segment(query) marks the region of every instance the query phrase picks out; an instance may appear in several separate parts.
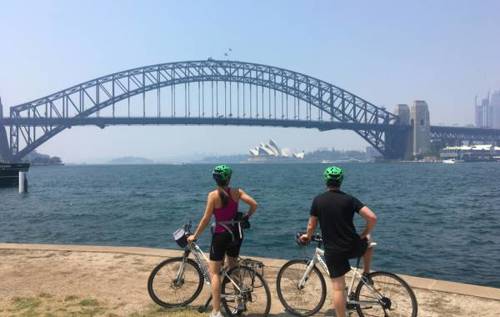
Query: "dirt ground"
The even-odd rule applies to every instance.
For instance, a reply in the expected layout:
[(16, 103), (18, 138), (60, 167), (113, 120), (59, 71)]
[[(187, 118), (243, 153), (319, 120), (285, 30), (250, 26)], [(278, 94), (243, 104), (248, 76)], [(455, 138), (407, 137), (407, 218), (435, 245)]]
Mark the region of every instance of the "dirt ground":
[[(176, 310), (163, 310), (153, 303), (147, 292), (147, 281), (150, 271), (164, 258), (157, 256), (152, 256), (116, 253), (66, 251), (17, 250), (0, 249), (0, 316), (128, 316), (132, 317), (145, 316), (208, 316), (208, 313), (200, 314), (194, 309), (208, 298), (209, 290), (206, 285), (192, 308)], [(500, 301), (462, 295), (415, 289), (419, 305), (419, 316), (431, 317), (438, 316), (500, 316)], [(275, 286), (276, 268), (266, 268), (265, 275), (273, 295), (272, 304), (272, 316), (288, 316), (276, 296)], [(334, 316), (333, 311), (327, 310), (317, 316)], [(326, 308), (331, 305), (327, 299)]]

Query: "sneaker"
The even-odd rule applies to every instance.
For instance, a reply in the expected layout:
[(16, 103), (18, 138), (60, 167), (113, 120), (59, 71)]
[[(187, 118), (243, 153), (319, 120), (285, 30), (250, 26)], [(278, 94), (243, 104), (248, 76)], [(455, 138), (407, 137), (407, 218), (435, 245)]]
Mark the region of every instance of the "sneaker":
[(220, 311), (216, 312), (211, 311), (213, 312), (210, 314), (210, 317), (224, 317)]
[(363, 273), (362, 275), (362, 279), (365, 284), (372, 286), (374, 285), (374, 283), (370, 276), (369, 277), (369, 273)]

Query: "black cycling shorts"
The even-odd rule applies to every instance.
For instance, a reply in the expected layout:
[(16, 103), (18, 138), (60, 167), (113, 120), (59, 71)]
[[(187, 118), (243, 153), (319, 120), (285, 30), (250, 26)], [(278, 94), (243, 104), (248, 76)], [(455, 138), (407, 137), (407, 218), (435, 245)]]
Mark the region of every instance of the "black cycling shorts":
[(236, 259), (239, 255), (242, 242), (242, 239), (239, 238), (238, 233), (234, 233), (234, 241), (232, 235), (228, 232), (221, 233), (217, 233), (212, 235), (212, 239), (209, 257), (211, 261), (223, 261), (226, 254), (227, 255)]
[(361, 243), (348, 252), (339, 252), (341, 253), (333, 252), (329, 252), (325, 249), (325, 259), (331, 278), (335, 278), (340, 277), (344, 275), (351, 270), (349, 259), (362, 257), (365, 253), (368, 247), (368, 241), (365, 237), (365, 239), (361, 240)]

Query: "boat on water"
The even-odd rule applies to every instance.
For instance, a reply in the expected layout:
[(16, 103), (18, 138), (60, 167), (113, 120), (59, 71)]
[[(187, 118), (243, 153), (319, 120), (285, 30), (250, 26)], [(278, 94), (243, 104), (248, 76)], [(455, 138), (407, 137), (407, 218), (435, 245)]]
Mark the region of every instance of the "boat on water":
[(446, 159), (442, 160), (442, 163), (447, 164), (463, 163), (464, 161), (465, 160), (451, 159)]
[(17, 186), (19, 181), (19, 171), (28, 171), (30, 164), (28, 163), (6, 163), (0, 162), (0, 187)]

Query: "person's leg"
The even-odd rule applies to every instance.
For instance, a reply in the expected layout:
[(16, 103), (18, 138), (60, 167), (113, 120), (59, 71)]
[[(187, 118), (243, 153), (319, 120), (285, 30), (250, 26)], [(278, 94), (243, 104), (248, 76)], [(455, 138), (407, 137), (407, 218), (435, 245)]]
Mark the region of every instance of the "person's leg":
[(217, 316), (220, 312), (221, 296), (221, 278), (220, 273), (224, 258), (224, 254), (227, 247), (228, 241), (227, 236), (223, 234), (214, 234), (212, 237), (212, 242), (210, 250), (210, 259), (208, 267), (209, 269), (211, 284), (212, 299), (213, 315)]
[(346, 316), (345, 312), (346, 308), (346, 301), (347, 301), (345, 293), (345, 276), (343, 275), (344, 276), (333, 278), (331, 278), (332, 283), (333, 299), (333, 303), (336, 314), (337, 317), (344, 317)]
[(347, 254), (336, 254), (325, 251), (325, 260), (329, 271), (332, 284), (333, 305), (336, 312), (336, 316), (341, 317), (345, 317), (347, 298), (346, 300), (345, 285), (345, 274), (350, 271), (350, 266)]
[(237, 266), (238, 262), (239, 255), (243, 239), (239, 239), (231, 242), (228, 247), (226, 253), (226, 261), (225, 266), (227, 271), (236, 266)]
[(213, 312), (215, 313), (220, 312), (221, 296), (221, 278), (219, 273), (221, 269), (222, 261), (209, 261), (209, 267), (211, 282), (212, 302)]
[(238, 262), (238, 258), (227, 255), (226, 258), (226, 271), (228, 271), (233, 268), (237, 266)]

